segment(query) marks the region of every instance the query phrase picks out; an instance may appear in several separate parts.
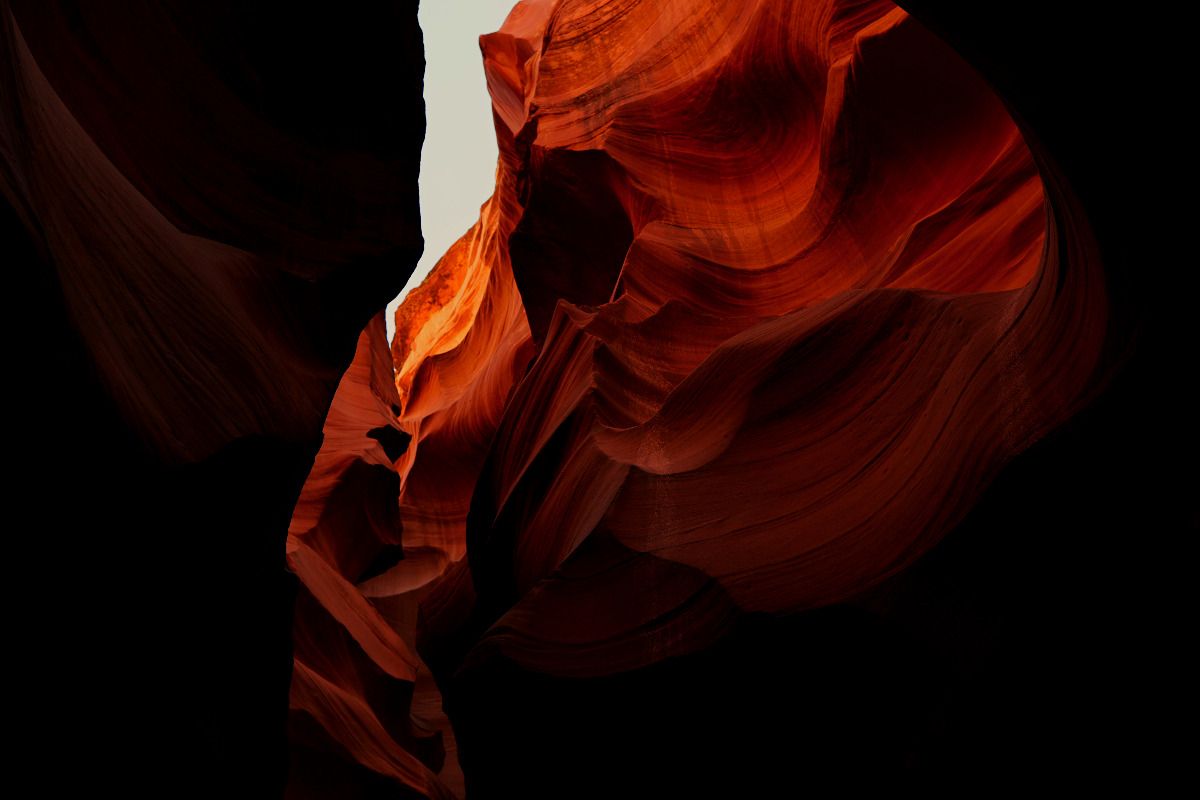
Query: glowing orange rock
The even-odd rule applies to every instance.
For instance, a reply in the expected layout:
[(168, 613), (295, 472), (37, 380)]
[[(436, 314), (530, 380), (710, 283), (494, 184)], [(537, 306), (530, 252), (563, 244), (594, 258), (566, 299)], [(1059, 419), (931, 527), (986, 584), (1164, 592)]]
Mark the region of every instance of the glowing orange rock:
[(745, 613), (792, 613), (844, 601), (910, 565), (958, 523), (1007, 461), (1073, 413), (1100, 384), (1106, 302), (1091, 239), (1067, 192), (1046, 180), (1000, 100), (952, 51), (891, 3), (677, 0), (594, 2), (538, 0), (518, 4), (500, 31), (481, 38), (501, 153), (495, 193), (477, 223), (398, 310), (395, 351), (399, 411), (391, 421), (360, 416), (358, 428), (395, 424), (412, 438), (396, 465), (403, 561), (365, 580), (345, 572), (331, 555), (304, 583), (378, 667), (399, 680), (415, 680), (412, 641), (443, 684), (463, 682), (499, 659), (548, 676), (596, 679), (709, 648)]

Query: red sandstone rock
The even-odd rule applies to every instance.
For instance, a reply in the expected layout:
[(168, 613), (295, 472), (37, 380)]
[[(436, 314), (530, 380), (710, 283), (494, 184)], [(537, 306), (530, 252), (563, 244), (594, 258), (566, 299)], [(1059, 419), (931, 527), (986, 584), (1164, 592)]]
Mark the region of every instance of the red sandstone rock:
[[(518, 4), (500, 31), (481, 38), (500, 151), (496, 191), (469, 232), (397, 311), (396, 396), (386, 383), (380, 322), (366, 331), (326, 424), (326, 441), (294, 520), (289, 557), (316, 604), (298, 608), (297, 642), (317, 616), (341, 626), (350, 660), (398, 681), (414, 682), (423, 656), (441, 681), (457, 680), (499, 657), (542, 675), (592, 679), (648, 666), (712, 646), (744, 613), (794, 613), (847, 600), (911, 565), (960, 521), (1006, 462), (1070, 416), (1100, 386), (1107, 300), (1090, 233), (1050, 165), (1037, 161), (996, 95), (946, 46), (889, 2), (533, 1)], [(349, 724), (328, 713), (319, 721), (355, 760), (432, 796), (446, 790), (404, 753), (406, 733), (379, 737), (370, 694), (328, 672), (323, 682), (297, 681), (292, 703), (308, 712), (348, 693)], [(364, 437), (377, 426), (402, 429), (412, 441), (395, 461)], [(377, 469), (395, 470), (396, 494), (366, 494)], [(364, 563), (399, 544), (404, 558), (365, 576)], [(340, 492), (358, 503), (347, 526), (331, 499)]]

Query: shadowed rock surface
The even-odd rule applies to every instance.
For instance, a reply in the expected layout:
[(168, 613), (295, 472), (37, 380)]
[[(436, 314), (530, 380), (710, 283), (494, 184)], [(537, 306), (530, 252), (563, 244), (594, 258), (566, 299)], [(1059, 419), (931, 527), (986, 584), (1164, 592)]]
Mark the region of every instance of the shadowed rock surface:
[(77, 782), (128, 796), (279, 796), (287, 779), (286, 716), (295, 580), (285, 569), (284, 540), (292, 510), (321, 440), (321, 423), (362, 328), (403, 285), (422, 251), (416, 181), (424, 128), (422, 47), (415, 2), (382, 3), (330, 13), (279, 2), (5, 2), (0, 5), (0, 161), (5, 265), (15, 326), (5, 334), (26, 389), (13, 392), (17, 491), (24, 520), (7, 558), (17, 578), (22, 684), (20, 738), (46, 747), (45, 789)]

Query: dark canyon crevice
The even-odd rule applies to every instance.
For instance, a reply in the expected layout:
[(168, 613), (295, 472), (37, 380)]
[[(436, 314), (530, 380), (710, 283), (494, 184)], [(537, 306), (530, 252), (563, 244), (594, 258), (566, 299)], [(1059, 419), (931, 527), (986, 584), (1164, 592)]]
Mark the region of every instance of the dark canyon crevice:
[(10, 368), (25, 388), (9, 385), (18, 526), (9, 526), (9, 606), (16, 636), (7, 648), (17, 672), (12, 733), (30, 753), (24, 760), (40, 793), (75, 788), (138, 797), (280, 796), (289, 767), (286, 728), (296, 582), (284, 563), (285, 531), (321, 440), (321, 425), (363, 325), (402, 287), (422, 251), (416, 181), (424, 129), (422, 48), (414, 1), (325, 10), (278, 2), (5, 2), (0, 3), (0, 175), (5, 273), (10, 276), (5, 335)]
[(526, 0), (481, 46), (500, 152), (495, 196), (398, 311), (390, 347), (381, 311), (422, 253), (416, 182), (424, 127), (421, 38), (414, 1), (307, 10), (295, 4), (132, 0), (124, 4), (0, 0), (0, 229), (11, 294), (6, 323), (12, 455), (8, 564), (14, 722), (40, 786), (119, 789), (124, 796), (377, 797), (766, 797), (877, 786), (925, 786), (971, 795), (1030, 785), (1149, 789), (1176, 761), (1162, 712), (1177, 707), (1163, 653), (1178, 634), (1168, 573), (1186, 526), (1175, 450), (1193, 429), (1171, 405), (1179, 364), (1159, 304), (1182, 283), (1152, 248), (1163, 227), (1146, 177), (1166, 149), (1147, 92), (1161, 77), (1149, 17), (1084, 4), (743, 0)]

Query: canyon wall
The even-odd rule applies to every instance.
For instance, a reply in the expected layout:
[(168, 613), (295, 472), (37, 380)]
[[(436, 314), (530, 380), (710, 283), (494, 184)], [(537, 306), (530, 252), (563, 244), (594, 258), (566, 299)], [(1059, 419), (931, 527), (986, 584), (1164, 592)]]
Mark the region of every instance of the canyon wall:
[(1071, 188), (980, 75), (912, 16), (888, 2), (528, 1), (518, 4), (498, 32), (480, 37), (500, 153), (495, 190), (474, 225), (399, 308), (389, 364), (381, 319), (364, 331), (325, 428), (326, 441), (294, 516), (287, 552), (301, 582), (292, 719), (339, 754), (346, 775), (357, 766), (428, 796), (479, 796), (774, 791), (792, 776), (883, 775), (921, 757), (938, 719), (944, 654), (914, 631), (912, 568), (965, 519), (1006, 464), (1093, 399), (1111, 373), (1110, 298), (1097, 244)]
[(77, 783), (90, 793), (100, 786), (127, 797), (279, 796), (287, 780), (286, 728), (295, 578), (287, 571), (284, 546), (288, 522), (321, 440), (321, 426), (361, 329), (404, 284), (422, 250), (416, 181), (424, 126), (422, 46), (415, 1), (382, 3), (334, 14), (280, 2), (4, 2), (0, 3), (0, 178), (5, 272), (10, 277), (5, 337), (10, 356), (14, 520), (8, 554), (16, 677), (14, 734), (39, 754), (28, 760), (37, 794)]

